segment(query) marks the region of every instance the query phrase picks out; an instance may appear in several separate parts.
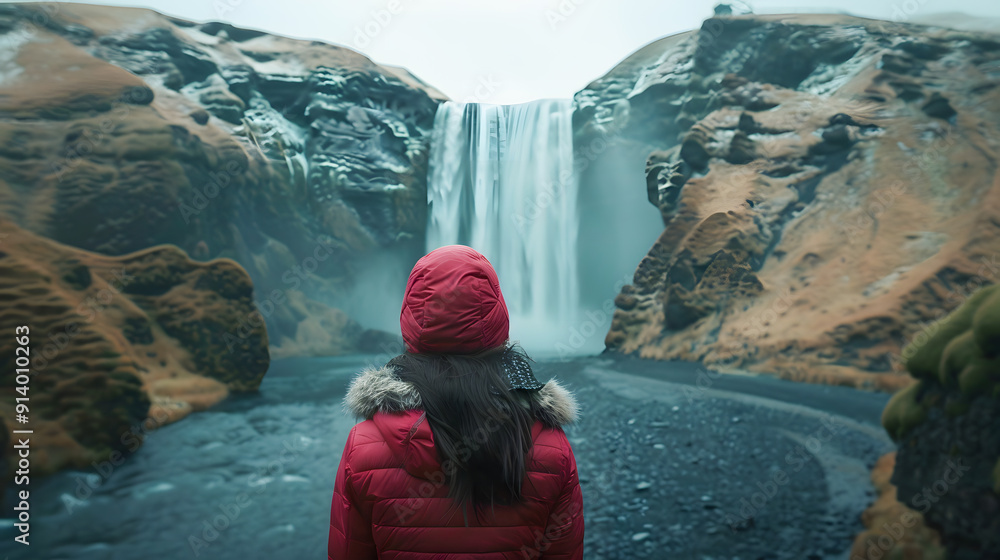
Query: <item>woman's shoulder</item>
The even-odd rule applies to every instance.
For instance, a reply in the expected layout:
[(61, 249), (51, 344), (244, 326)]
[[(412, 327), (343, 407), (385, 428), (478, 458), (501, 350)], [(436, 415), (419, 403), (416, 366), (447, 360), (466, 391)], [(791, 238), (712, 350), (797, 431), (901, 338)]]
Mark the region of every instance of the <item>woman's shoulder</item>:
[(577, 420), (579, 413), (579, 407), (575, 398), (571, 392), (555, 379), (550, 379), (545, 385), (530, 395), (536, 401), (539, 418), (545, 425), (562, 427), (573, 423)]
[(572, 448), (565, 433), (561, 427), (546, 427), (539, 422), (536, 426), (536, 433), (529, 455), (529, 460), (527, 464), (528, 471), (555, 474), (561, 476), (565, 475), (575, 461)]
[(563, 475), (572, 468), (574, 461), (572, 448), (562, 427), (575, 423), (579, 415), (579, 407), (573, 394), (557, 380), (551, 379), (540, 389), (533, 394), (532, 398), (536, 400), (539, 417), (535, 427), (529, 469), (538, 472), (545, 472)]
[(412, 384), (402, 381), (391, 366), (367, 367), (352, 380), (344, 400), (344, 407), (346, 412), (353, 416), (369, 420), (373, 418), (376, 412), (398, 412), (420, 408), (421, 404), (420, 395)]
[[(392, 364), (380, 367), (368, 367), (352, 380), (344, 400), (345, 411), (351, 415), (359, 418), (372, 419), (377, 412), (400, 412), (422, 408), (421, 396), (413, 384), (401, 379)], [(535, 401), (538, 419), (548, 426), (564, 426), (575, 422), (579, 413), (579, 407), (573, 394), (556, 379), (551, 379), (540, 388), (530, 393), (530, 398)]]
[(365, 472), (374, 469), (381, 469), (399, 465), (398, 454), (393, 451), (403, 443), (397, 438), (387, 437), (387, 431), (391, 434), (405, 434), (418, 416), (415, 411), (390, 414), (378, 413), (375, 419), (366, 419), (356, 424), (350, 431), (345, 451), (348, 455), (347, 462), (352, 472), (357, 473)]

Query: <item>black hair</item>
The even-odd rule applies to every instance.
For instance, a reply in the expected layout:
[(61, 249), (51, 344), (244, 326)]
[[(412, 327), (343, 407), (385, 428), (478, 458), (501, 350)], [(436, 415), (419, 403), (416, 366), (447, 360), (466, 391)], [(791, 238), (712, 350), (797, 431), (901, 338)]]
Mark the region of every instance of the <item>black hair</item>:
[(536, 399), (530, 398), (530, 390), (510, 389), (503, 363), (512, 358), (530, 360), (518, 346), (503, 346), (476, 354), (425, 354), (405, 353), (390, 361), (400, 379), (412, 384), (421, 397), (423, 409), (430, 426), (449, 489), (449, 495), (465, 514), (470, 504), (477, 515), (488, 506), (517, 504), (523, 500), (521, 491), (526, 471), (526, 459), (532, 445), (531, 430), (536, 418), (549, 426), (555, 426), (554, 418), (542, 410)]

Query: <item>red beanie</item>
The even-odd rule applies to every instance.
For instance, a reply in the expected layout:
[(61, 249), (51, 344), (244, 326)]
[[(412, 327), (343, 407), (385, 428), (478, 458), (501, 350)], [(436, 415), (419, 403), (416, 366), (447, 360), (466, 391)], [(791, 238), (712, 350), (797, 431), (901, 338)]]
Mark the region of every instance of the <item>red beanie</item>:
[(486, 257), (468, 246), (451, 245), (436, 249), (420, 259), (411, 271), (404, 296), (400, 318), (402, 335), (409, 351), (415, 353), (442, 353), (465, 354), (501, 346), (509, 337), (509, 318), (496, 273)]

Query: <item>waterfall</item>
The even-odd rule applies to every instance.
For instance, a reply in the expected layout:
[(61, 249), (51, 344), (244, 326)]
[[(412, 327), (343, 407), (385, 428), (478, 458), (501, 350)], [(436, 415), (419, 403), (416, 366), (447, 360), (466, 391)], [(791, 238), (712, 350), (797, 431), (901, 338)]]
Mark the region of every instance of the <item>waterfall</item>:
[(572, 134), (572, 101), (559, 99), (537, 101), (515, 105), (494, 105), (446, 102), (436, 112), (429, 164), (427, 250), (455, 243), (471, 246), (484, 254), (495, 267), (511, 316), (511, 337), (526, 346), (545, 352), (547, 343), (558, 343), (574, 320), (579, 304), (577, 265), (577, 237), (579, 225)]

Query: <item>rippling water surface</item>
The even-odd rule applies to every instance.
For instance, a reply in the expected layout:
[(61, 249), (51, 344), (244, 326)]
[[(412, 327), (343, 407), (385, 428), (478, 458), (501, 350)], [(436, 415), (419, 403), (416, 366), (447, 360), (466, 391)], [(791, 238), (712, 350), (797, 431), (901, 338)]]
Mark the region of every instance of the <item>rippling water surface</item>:
[(259, 394), (236, 396), (213, 408), (151, 433), (142, 449), (112, 469), (65, 472), (32, 485), (31, 547), (10, 545), (14, 534), (9, 520), (4, 520), (2, 554), (14, 558), (51, 559), (246, 558), (322, 558), (325, 553), (330, 499), (340, 454), (353, 420), (344, 415), (340, 403), (350, 378), (371, 359), (355, 357), (276, 360), (265, 378)]

